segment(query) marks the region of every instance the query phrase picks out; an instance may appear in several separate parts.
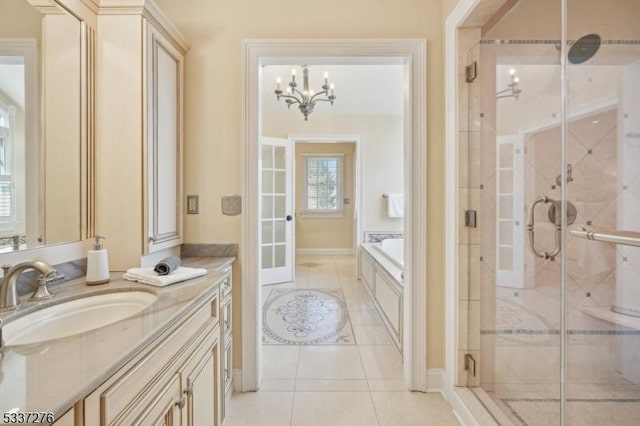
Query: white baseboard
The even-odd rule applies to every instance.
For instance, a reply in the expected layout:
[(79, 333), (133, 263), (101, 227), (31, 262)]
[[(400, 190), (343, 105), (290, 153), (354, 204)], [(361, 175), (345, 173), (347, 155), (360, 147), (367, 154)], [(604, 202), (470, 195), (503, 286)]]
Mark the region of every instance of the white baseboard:
[(238, 393), (242, 392), (242, 369), (238, 368), (234, 368), (232, 372), (233, 380), (233, 393)]
[(436, 369), (427, 369), (427, 392), (443, 393), (444, 389), (445, 377), (445, 371), (441, 367)]
[(297, 248), (296, 251), (296, 255), (301, 256), (339, 256), (354, 255), (354, 249), (350, 248)]

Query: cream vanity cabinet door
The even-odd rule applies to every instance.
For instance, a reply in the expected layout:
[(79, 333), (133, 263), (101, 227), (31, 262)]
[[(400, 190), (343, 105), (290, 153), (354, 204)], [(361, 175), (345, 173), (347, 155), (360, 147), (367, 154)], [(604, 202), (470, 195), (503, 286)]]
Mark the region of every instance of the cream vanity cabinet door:
[(186, 403), (182, 413), (182, 425), (196, 426), (203, 425), (220, 426), (220, 400), (219, 386), (220, 376), (219, 372), (220, 352), (220, 341), (216, 332), (213, 342), (208, 344), (205, 353), (197, 351), (195, 356), (187, 362), (182, 372), (183, 378), (184, 395), (186, 396)]
[(151, 253), (178, 245), (182, 243), (182, 180), (183, 169), (182, 162), (183, 130), (183, 55), (154, 27), (146, 20), (146, 135), (146, 173), (148, 245), (147, 250)]

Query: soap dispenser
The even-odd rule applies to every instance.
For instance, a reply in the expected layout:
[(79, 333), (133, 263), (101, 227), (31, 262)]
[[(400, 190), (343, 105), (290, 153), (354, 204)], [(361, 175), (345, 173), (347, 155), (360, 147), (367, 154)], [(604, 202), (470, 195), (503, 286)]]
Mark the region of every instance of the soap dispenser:
[(110, 281), (108, 258), (107, 250), (103, 248), (100, 240), (105, 238), (101, 236), (95, 236), (95, 241), (93, 245), (93, 250), (88, 250), (87, 261), (87, 268), (86, 281), (87, 285), (97, 285), (106, 283)]

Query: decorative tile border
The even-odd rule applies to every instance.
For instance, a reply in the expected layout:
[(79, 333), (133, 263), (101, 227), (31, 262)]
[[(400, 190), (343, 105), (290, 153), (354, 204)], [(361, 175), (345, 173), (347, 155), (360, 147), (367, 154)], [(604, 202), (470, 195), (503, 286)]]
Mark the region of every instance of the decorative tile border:
[[(500, 399), (509, 410), (514, 417), (520, 421), (522, 425), (527, 426), (529, 425), (516, 409), (510, 404), (516, 402), (552, 403), (560, 403), (560, 398), (502, 398)], [(640, 403), (640, 399), (630, 398), (603, 398), (599, 399), (581, 398), (569, 398), (565, 401), (569, 403), (574, 402), (597, 403)]]
[[(484, 39), (480, 40), (480, 44), (493, 45), (499, 45), (503, 44), (510, 45), (520, 45), (524, 44), (533, 45), (556, 45), (561, 43), (561, 40), (557, 39)], [(601, 40), (601, 44), (606, 45), (640, 45), (640, 40), (631, 40), (613, 39), (611, 40)], [(577, 40), (568, 40), (569, 45)]]
[(264, 344), (307, 345), (352, 345), (356, 343), (348, 312), (341, 289), (319, 288), (317, 289), (273, 289), (263, 307), (263, 334), (262, 339)]
[[(560, 335), (560, 329), (546, 330), (516, 329), (509, 329), (495, 330), (485, 329), (480, 331), (480, 335)], [(615, 329), (613, 330), (567, 330), (566, 334), (569, 335), (640, 335), (640, 330), (629, 330)]]
[(364, 241), (368, 243), (378, 243), (386, 239), (400, 239), (404, 238), (404, 233), (380, 232), (371, 232), (365, 231), (365, 237)]

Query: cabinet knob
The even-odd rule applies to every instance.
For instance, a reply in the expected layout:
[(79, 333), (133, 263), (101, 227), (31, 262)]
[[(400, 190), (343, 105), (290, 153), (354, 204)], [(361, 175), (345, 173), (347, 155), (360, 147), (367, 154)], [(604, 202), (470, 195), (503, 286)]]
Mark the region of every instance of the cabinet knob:
[(154, 243), (158, 240), (157, 239), (155, 236), (150, 236), (149, 238), (149, 242)]
[(175, 404), (179, 409), (183, 409), (186, 404), (187, 398), (186, 396), (182, 396), (182, 398), (177, 402)]
[(184, 392), (187, 396), (191, 396), (193, 393), (193, 384), (191, 383), (189, 383), (185, 391)]

